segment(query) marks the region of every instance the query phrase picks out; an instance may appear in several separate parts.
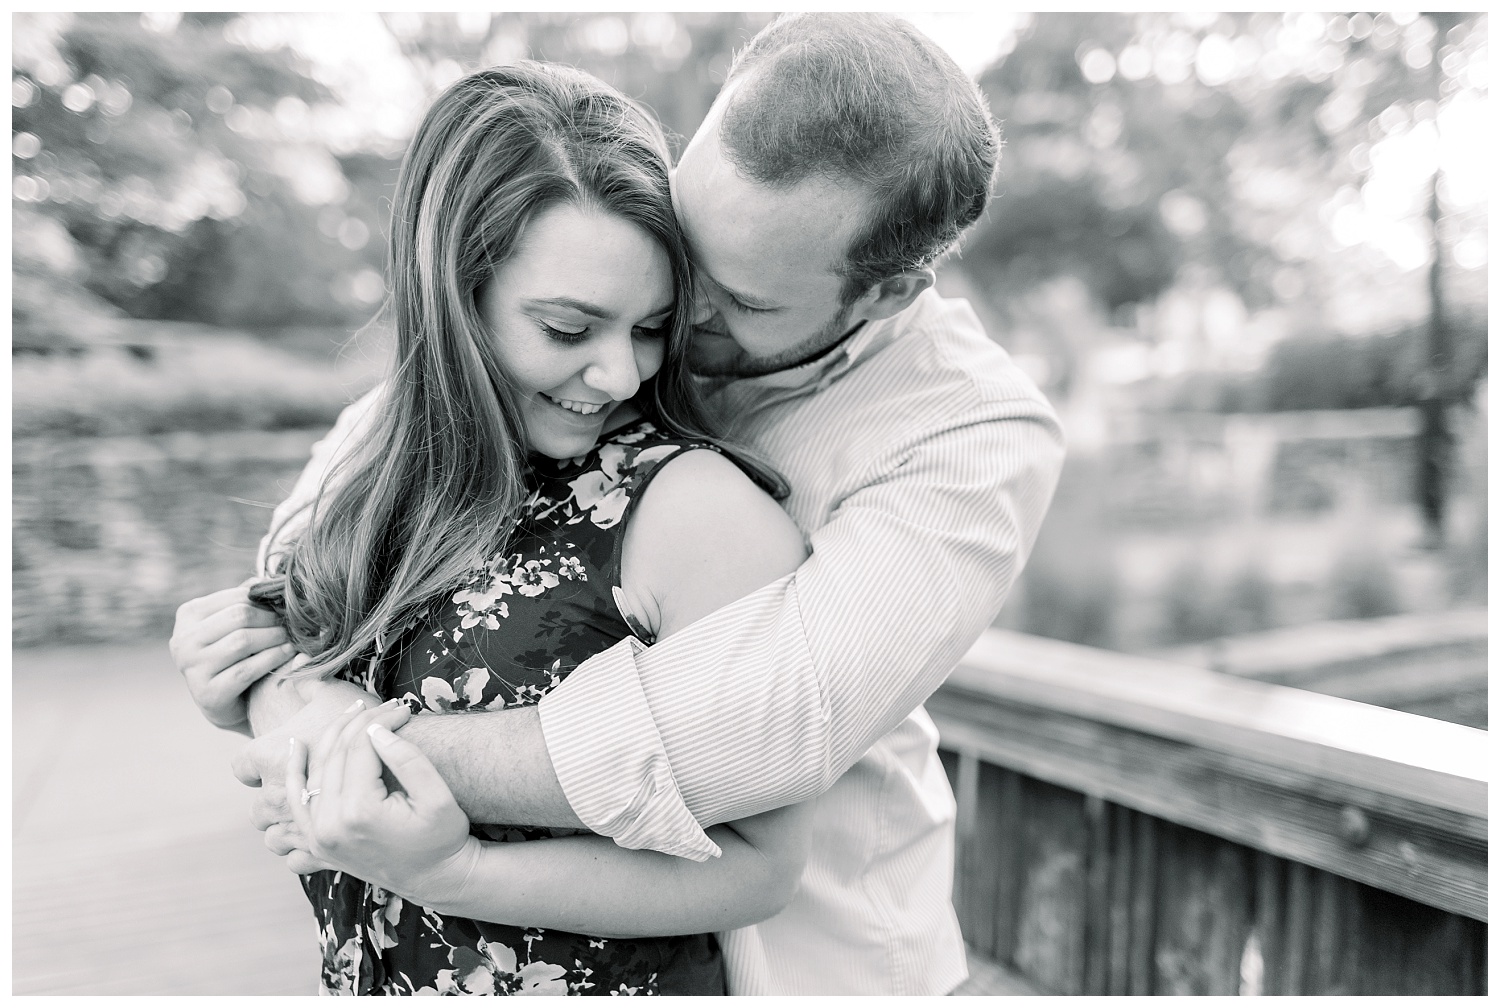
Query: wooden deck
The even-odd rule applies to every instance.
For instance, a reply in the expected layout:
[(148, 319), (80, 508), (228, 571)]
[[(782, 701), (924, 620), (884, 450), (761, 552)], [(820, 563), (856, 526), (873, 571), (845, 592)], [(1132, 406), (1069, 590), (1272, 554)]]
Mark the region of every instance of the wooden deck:
[(227, 771), (235, 739), (210, 727), (197, 715), (162, 645), (13, 653), (12, 992), (17, 995), (282, 995), (315, 994), (318, 958), (312, 917), (297, 882), (260, 844), (261, 835), (247, 824), (248, 793)]
[[(1400, 981), (1377, 992), (1436, 992), (1459, 976), (1466, 991), (1485, 990), (1484, 782), (1469, 754), (1483, 733), (1275, 686), (1139, 664), (1124, 678), (1089, 664), (1117, 659), (1011, 636), (988, 658), (982, 646), (969, 656), (990, 672), (961, 671), (934, 703), (960, 799), (960, 911), (969, 940), (980, 946), (959, 995), (1101, 992), (1304, 992), (1306, 971), (1328, 967), (1318, 989), (1362, 990), (1357, 978), (1377, 965)], [(317, 987), (314, 924), (298, 886), (247, 823), (248, 794), (227, 771), (237, 739), (208, 727), (195, 712), (162, 644), (13, 653), (13, 993), (19, 995), (312, 995)], [(1167, 885), (1204, 896), (1180, 903), (1194, 913), (1163, 916), (1152, 879), (1121, 867), (1154, 861), (1157, 846), (1172, 865), (1204, 868)], [(1263, 898), (1242, 905), (1231, 898), (1250, 880), (1248, 856), (1271, 882)], [(1308, 938), (1289, 961), (1285, 949), (1242, 940), (1247, 933)], [(1332, 934), (1364, 942), (1357, 957), (1307, 937)], [(1368, 809), (1368, 828), (1351, 841), (1346, 823), (1346, 806)], [(1430, 825), (1413, 831), (1425, 808), (1452, 805)], [(1087, 938), (1108, 935), (1109, 957), (1087, 952)], [(1341, 717), (1351, 714), (1384, 730), (1349, 731)], [(1036, 650), (1036, 676), (1008, 664)], [(999, 873), (996, 852), (1016, 863)]]
[(968, 951), (969, 978), (950, 994), (954, 996), (1010, 996), (1033, 995), (1045, 993), (1032, 984), (1018, 973), (985, 957), (971, 947)]
[[(200, 721), (162, 644), (13, 653), (13, 904), (12, 993), (21, 995), (315, 995), (318, 961), (313, 920), (297, 883), (263, 847), (247, 820), (249, 792), (233, 780), (227, 765), (237, 741)], [(957, 995), (1028, 994), (1037, 991), (1015, 973), (971, 953), (971, 976)]]

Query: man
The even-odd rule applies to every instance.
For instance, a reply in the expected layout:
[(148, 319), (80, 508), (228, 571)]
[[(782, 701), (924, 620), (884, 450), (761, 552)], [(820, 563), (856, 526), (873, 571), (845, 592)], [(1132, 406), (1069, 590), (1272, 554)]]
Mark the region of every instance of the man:
[[(951, 903), (954, 802), (936, 752), (937, 732), (920, 706), (994, 617), (1033, 542), (1061, 468), (1061, 431), (1041, 394), (985, 335), (967, 304), (937, 297), (931, 267), (985, 208), (999, 144), (975, 85), (929, 39), (889, 15), (785, 16), (761, 32), (736, 59), (725, 86), (675, 171), (674, 192), (701, 279), (693, 360), (737, 439), (764, 452), (792, 484), (786, 509), (808, 535), (813, 554), (797, 572), (648, 649), (631, 639), (585, 662), (536, 707), (456, 717), (413, 718), (401, 731), (433, 759), (472, 821), (584, 826), (623, 845), (699, 859), (718, 853), (701, 828), (799, 800), (815, 799), (814, 850), (793, 904), (768, 922), (722, 936), (734, 994), (944, 994), (965, 978), (964, 949)], [(245, 688), (289, 656), (270, 618), (243, 603), (243, 588), (192, 601), (181, 610), (173, 649), (201, 708), (221, 727), (279, 726), (250, 745), (236, 768), (242, 781), (265, 784), (258, 814), (273, 851), (293, 850), (277, 778), (288, 734), (310, 735), (350, 698), (349, 684), (293, 690), (276, 678)], [(357, 403), (321, 445), (282, 513), (310, 495), (342, 439), (361, 422)]]

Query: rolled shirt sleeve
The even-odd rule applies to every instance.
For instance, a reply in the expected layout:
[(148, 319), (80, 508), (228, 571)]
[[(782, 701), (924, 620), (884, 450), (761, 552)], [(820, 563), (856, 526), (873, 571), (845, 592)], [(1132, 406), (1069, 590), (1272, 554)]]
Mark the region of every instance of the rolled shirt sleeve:
[(1034, 542), (1061, 469), (1063, 436), (1047, 403), (1031, 398), (992, 404), (911, 445), (883, 477), (848, 495), (810, 538), (812, 555), (796, 572), (648, 648), (615, 648), (586, 662), (540, 702), (540, 716), (551, 760), (573, 809), (590, 828), (622, 844), (701, 859), (716, 852), (701, 828), (819, 795), (932, 693), (995, 617)]

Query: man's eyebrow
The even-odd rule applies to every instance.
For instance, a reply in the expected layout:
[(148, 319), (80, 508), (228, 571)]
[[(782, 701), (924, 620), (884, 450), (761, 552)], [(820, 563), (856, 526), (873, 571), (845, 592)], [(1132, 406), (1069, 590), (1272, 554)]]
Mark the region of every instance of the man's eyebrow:
[[(603, 320), (612, 320), (616, 317), (614, 313), (600, 306), (575, 298), (561, 296), (552, 298), (537, 298), (529, 299), (530, 303), (538, 305), (548, 305), (564, 307)], [(673, 304), (669, 303), (643, 316), (648, 319), (668, 313), (672, 310)]]

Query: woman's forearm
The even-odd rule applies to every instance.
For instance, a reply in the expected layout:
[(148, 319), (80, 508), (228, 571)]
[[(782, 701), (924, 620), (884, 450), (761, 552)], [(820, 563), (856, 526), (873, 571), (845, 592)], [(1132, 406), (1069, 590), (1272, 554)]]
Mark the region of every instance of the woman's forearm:
[[(527, 842), (493, 843), (471, 840), (470, 860), (463, 881), (441, 887), (449, 891), (415, 891), (407, 897), (442, 913), (519, 926), (536, 926), (617, 938), (699, 933), (744, 927), (765, 919), (782, 909), (795, 893), (802, 862), (800, 851), (789, 856), (757, 848), (730, 824), (708, 831), (724, 852), (721, 857), (700, 863), (647, 850), (626, 850), (605, 837), (586, 835)], [(766, 816), (801, 814), (778, 809)]]

